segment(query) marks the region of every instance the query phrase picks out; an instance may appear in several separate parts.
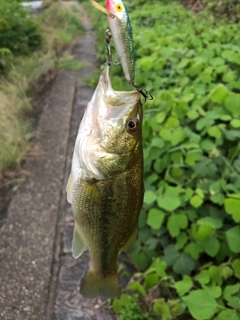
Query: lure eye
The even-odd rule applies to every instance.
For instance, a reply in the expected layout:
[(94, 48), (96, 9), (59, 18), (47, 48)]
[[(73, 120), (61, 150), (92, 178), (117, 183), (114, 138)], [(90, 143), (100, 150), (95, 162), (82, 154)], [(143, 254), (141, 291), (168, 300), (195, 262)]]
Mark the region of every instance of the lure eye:
[(132, 133), (137, 131), (139, 126), (139, 123), (137, 119), (136, 118), (132, 118), (130, 119), (129, 119), (127, 123), (127, 127), (128, 131)]
[(123, 6), (121, 4), (117, 4), (115, 7), (116, 11), (118, 12), (122, 12), (123, 10)]

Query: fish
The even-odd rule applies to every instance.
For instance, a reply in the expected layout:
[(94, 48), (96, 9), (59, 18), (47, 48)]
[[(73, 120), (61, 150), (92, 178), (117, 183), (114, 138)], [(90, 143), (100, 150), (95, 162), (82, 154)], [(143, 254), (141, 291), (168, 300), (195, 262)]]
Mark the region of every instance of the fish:
[(143, 202), (144, 188), (143, 173), (142, 127), (143, 111), (139, 91), (115, 91), (112, 87), (109, 72), (109, 66), (106, 65), (101, 75), (93, 96), (88, 104), (81, 122), (75, 144), (72, 162), (72, 166), (66, 189), (68, 202), (71, 204), (75, 222), (73, 234), (72, 249), (73, 257), (78, 258), (87, 248), (90, 256), (91, 266), (85, 277), (80, 282), (80, 292), (84, 297), (91, 298), (98, 296), (103, 296), (109, 298), (119, 297), (121, 292), (117, 271), (117, 258), (121, 251), (129, 252), (133, 246), (137, 236), (138, 218)]

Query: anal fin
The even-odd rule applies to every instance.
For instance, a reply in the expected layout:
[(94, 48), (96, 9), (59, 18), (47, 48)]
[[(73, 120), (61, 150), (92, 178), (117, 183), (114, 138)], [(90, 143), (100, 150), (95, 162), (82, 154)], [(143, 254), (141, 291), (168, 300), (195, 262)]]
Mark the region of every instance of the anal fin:
[(121, 249), (121, 251), (124, 251), (126, 253), (132, 252), (130, 251), (132, 250), (137, 237), (138, 231), (138, 229), (134, 230), (134, 231), (128, 240), (125, 244)]
[(75, 221), (73, 234), (72, 247), (72, 253), (74, 258), (76, 259), (83, 253), (86, 248), (86, 247), (80, 235), (78, 230), (79, 228)]

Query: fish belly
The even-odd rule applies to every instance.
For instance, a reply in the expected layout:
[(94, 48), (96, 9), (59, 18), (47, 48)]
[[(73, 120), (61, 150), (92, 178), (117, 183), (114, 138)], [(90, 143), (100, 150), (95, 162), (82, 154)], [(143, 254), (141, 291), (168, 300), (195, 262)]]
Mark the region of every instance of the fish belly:
[(78, 182), (78, 186), (73, 188), (77, 191), (73, 195), (73, 199), (72, 203), (74, 216), (79, 228), (80, 235), (84, 243), (89, 250), (92, 266), (96, 273), (101, 274), (102, 277), (105, 277), (116, 274), (116, 267), (117, 257), (120, 250), (127, 242), (136, 230), (138, 222), (138, 218), (143, 199), (143, 188), (142, 173), (139, 166), (137, 174), (129, 170), (120, 174), (104, 180), (98, 180), (94, 179), (86, 181), (82, 179)]

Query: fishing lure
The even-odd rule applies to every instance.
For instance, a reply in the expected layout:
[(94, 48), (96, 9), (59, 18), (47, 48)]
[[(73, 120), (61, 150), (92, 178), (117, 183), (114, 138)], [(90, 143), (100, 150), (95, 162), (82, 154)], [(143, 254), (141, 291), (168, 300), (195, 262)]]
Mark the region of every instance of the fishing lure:
[(113, 64), (111, 50), (111, 39), (113, 39), (117, 53), (125, 75), (126, 80), (139, 92), (143, 95), (145, 99), (152, 100), (153, 98), (146, 90), (141, 88), (134, 82), (135, 74), (135, 62), (134, 45), (130, 20), (126, 8), (121, 0), (106, 0), (106, 9), (94, 0), (89, 0), (94, 7), (108, 15), (108, 18), (110, 30), (106, 30), (106, 37), (107, 49), (108, 55), (107, 62), (109, 66)]

